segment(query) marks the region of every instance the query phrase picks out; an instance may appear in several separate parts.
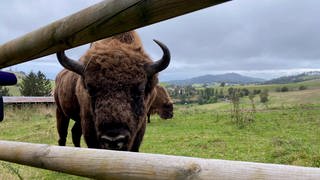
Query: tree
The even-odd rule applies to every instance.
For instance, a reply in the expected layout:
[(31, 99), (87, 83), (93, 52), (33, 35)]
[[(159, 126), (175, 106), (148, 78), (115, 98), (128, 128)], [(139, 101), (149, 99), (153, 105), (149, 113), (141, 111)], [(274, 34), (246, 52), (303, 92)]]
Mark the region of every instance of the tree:
[[(218, 96), (220, 98), (224, 98), (223, 88), (222, 90), (221, 88)], [(216, 94), (216, 96), (217, 96), (217, 95)]]
[(223, 87), (227, 84), (225, 82), (221, 82), (220, 85), (220, 87)]
[(243, 95), (244, 96), (248, 96), (250, 93), (248, 89), (246, 88), (242, 88), (241, 91)]
[(215, 93), (215, 89), (213, 88), (209, 88), (207, 87), (203, 89), (199, 89), (198, 92), (198, 103), (201, 104), (216, 103), (218, 100), (216, 96), (218, 95), (216, 94)]
[(21, 83), (19, 84), (20, 88), (19, 87), (20, 93), (24, 96), (45, 96), (50, 94), (51, 90), (51, 84), (49, 79), (47, 79), (45, 75), (40, 71), (39, 70), (37, 74), (31, 72), (26, 76), (23, 78)]
[(7, 87), (1, 86), (0, 87), (0, 96), (10, 96), (9, 89)]
[(228, 95), (231, 96), (232, 96), (234, 92), (234, 88), (230, 87), (229, 89), (228, 87)]

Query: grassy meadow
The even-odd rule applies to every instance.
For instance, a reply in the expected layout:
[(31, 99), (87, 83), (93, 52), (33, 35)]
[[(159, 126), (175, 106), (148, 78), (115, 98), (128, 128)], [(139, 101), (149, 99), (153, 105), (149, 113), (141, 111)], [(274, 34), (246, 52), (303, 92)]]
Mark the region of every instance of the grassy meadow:
[[(304, 82), (307, 90), (283, 92), (270, 92), (269, 101), (266, 105), (259, 102), (259, 97), (255, 96), (256, 113), (250, 111), (251, 106), (248, 97), (243, 97), (240, 104), (241, 112), (244, 117), (250, 116), (250, 120), (242, 127), (237, 126), (231, 117), (231, 102), (224, 102), (202, 105), (193, 104), (183, 105), (175, 105), (174, 118), (170, 120), (162, 120), (157, 116), (152, 116), (151, 121), (147, 129), (140, 152), (183, 156), (257, 162), (296, 165), (301, 166), (320, 167), (320, 80)], [(0, 123), (0, 139), (18, 141), (56, 145), (58, 136), (55, 125), (55, 107), (35, 107), (25, 106), (21, 108), (5, 107), (5, 120)], [(0, 179), (87, 179), (61, 173), (44, 170), (0, 161)], [(299, 83), (288, 84), (290, 88), (300, 87)], [(71, 137), (69, 133), (67, 145), (72, 146)], [(264, 88), (274, 88), (280, 85), (265, 85)], [(81, 146), (85, 146), (83, 140)]]

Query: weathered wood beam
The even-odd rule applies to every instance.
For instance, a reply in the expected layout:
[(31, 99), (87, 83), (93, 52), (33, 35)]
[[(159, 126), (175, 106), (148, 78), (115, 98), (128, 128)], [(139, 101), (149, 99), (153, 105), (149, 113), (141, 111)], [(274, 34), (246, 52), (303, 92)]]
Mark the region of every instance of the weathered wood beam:
[(3, 160), (20, 164), (51, 170), (62, 172), (75, 175), (99, 179), (110, 179), (125, 180), (129, 179), (150, 180), (183, 179), (199, 179), (203, 180), (222, 179), (236, 179), (240, 180), (255, 179), (275, 179), (279, 180), (296, 179), (320, 179), (320, 168), (313, 168), (283, 165), (256, 163), (236, 161), (219, 160), (184, 157), (152, 154), (115, 151), (81, 148), (52, 146), (41, 144), (35, 144), (18, 142), (0, 141), (0, 160)]
[(8, 42), (0, 46), (0, 68), (6, 67), (31, 60), (37, 58), (52, 54), (60, 50), (68, 49), (111, 36), (116, 34), (152, 24), (161, 21), (221, 3), (229, 1), (230, 0), (104, 0), (104, 1), (48, 25), (25, 35), (21, 37)]

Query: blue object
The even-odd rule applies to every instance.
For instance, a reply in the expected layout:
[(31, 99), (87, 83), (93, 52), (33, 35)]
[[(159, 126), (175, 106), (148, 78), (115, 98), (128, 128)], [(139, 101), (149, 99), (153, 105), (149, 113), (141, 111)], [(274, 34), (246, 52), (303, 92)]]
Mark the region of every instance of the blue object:
[[(7, 72), (0, 71), (0, 86), (16, 85), (15, 84), (17, 83), (17, 79), (15, 75), (15, 74)], [(0, 122), (2, 121), (4, 117), (3, 100), (1, 93), (0, 95)]]
[(15, 75), (15, 74), (7, 72), (0, 71), (0, 86), (15, 85), (17, 83), (17, 79)]

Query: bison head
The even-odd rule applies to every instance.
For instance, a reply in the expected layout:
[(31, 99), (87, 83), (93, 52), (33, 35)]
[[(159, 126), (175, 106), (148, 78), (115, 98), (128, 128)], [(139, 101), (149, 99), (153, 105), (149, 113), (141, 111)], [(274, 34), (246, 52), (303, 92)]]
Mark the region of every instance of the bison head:
[(85, 117), (91, 117), (82, 121), (88, 121), (92, 122), (96, 140), (96, 148), (119, 150), (131, 150), (139, 137), (144, 125), (149, 102), (154, 88), (157, 83), (157, 73), (163, 70), (169, 65), (170, 59), (170, 53), (168, 48), (161, 42), (154, 40), (160, 46), (164, 53), (162, 58), (158, 61), (154, 62), (144, 53), (142, 49), (122, 44), (118, 46), (114, 44), (115, 47), (103, 49), (94, 49), (90, 48), (80, 61), (75, 61), (68, 58), (63, 51), (57, 53), (59, 61), (65, 68), (78, 74), (81, 76), (80, 81), (77, 85), (81, 87), (77, 96), (82, 96), (88, 104), (86, 108), (83, 101), (79, 102), (82, 109), (86, 109), (90, 115)]
[(173, 103), (169, 102), (168, 103), (164, 103), (159, 109), (159, 113), (158, 111), (160, 117), (163, 119), (169, 119), (173, 117)]

